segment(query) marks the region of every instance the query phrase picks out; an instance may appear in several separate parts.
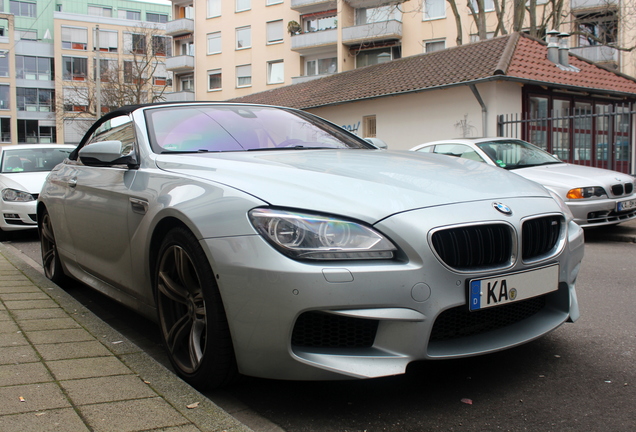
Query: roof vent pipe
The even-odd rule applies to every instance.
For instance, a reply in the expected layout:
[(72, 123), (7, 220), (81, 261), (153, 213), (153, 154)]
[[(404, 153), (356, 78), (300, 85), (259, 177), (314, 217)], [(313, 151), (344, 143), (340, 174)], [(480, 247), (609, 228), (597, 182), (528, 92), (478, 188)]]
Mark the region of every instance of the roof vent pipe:
[(558, 39), (559, 31), (555, 30), (551, 30), (547, 32), (547, 40), (548, 44), (547, 55), (548, 60), (554, 63), (559, 63), (559, 50)]
[(569, 65), (569, 38), (570, 34), (566, 33), (560, 33), (558, 36), (558, 45), (559, 49), (558, 54), (558, 60), (561, 65), (568, 67)]

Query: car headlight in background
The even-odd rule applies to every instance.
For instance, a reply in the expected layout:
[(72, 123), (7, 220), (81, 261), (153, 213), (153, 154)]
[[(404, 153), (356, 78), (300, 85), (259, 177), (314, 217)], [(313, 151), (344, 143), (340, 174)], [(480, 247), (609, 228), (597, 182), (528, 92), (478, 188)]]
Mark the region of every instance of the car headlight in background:
[(14, 189), (7, 188), (2, 190), (2, 200), (8, 202), (25, 202), (34, 201), (35, 199), (32, 194), (22, 191)]
[(566, 219), (568, 223), (574, 220), (574, 216), (572, 212), (567, 205), (563, 199), (556, 193), (554, 191), (548, 190), (552, 197), (557, 203), (565, 215)]
[(249, 212), (251, 222), (260, 234), (277, 249), (289, 257), (296, 259), (325, 260), (340, 260), (391, 259), (396, 248), (386, 237), (369, 227), (356, 222), (319, 215), (315, 215), (288, 211), (257, 208)]
[(569, 199), (582, 199), (594, 197), (598, 197), (606, 195), (604, 188), (600, 187), (584, 187), (582, 188), (576, 188), (569, 190), (566, 196)]

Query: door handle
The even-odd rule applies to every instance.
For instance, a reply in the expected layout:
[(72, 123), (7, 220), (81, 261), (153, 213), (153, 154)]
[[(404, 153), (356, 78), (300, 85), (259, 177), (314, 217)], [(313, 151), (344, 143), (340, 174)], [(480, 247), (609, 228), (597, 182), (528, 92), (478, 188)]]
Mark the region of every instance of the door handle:
[(75, 188), (77, 185), (77, 178), (74, 177), (68, 181), (68, 186), (71, 188)]

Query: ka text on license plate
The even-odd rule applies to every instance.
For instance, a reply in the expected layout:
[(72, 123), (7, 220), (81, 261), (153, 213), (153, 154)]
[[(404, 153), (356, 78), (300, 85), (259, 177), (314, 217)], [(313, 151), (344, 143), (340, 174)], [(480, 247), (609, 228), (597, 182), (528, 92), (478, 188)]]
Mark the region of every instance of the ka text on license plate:
[(470, 311), (475, 311), (495, 306), (527, 299), (557, 290), (558, 288), (559, 264), (531, 270), (507, 274), (481, 279), (471, 279), (469, 282), (469, 307)]

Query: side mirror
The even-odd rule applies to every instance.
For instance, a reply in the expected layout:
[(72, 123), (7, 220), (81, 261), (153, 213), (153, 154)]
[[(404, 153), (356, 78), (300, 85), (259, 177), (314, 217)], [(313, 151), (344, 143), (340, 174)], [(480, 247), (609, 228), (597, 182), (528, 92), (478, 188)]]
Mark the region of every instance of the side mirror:
[(382, 140), (378, 138), (364, 138), (367, 142), (371, 144), (375, 147), (381, 149), (387, 149), (388, 145)]
[(82, 163), (89, 166), (108, 166), (125, 164), (131, 166), (137, 166), (136, 157), (129, 146), (124, 147), (121, 141), (116, 141), (104, 141), (92, 143), (84, 147), (79, 150), (79, 157)]

